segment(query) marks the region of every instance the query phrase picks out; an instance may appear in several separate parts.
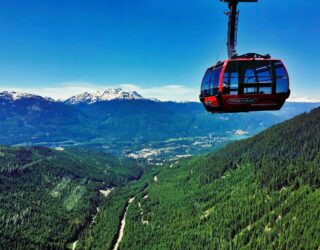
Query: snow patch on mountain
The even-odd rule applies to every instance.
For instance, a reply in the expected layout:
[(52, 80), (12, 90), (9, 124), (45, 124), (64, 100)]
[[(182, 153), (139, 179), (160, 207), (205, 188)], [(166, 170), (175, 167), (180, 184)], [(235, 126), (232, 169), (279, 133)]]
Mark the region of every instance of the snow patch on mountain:
[(86, 92), (82, 94), (74, 96), (66, 100), (66, 103), (71, 104), (77, 104), (81, 103), (92, 104), (98, 102), (104, 101), (119, 100), (146, 100), (142, 96), (135, 91), (125, 91), (119, 88), (117, 89), (108, 89), (104, 91), (98, 91), (94, 93), (90, 93)]
[(0, 92), (0, 99), (2, 99), (10, 101), (15, 101), (23, 99), (39, 99), (46, 100), (51, 102), (55, 102), (55, 100), (49, 97), (43, 97), (36, 95), (26, 93), (22, 93), (13, 91), (2, 91), (4, 92)]

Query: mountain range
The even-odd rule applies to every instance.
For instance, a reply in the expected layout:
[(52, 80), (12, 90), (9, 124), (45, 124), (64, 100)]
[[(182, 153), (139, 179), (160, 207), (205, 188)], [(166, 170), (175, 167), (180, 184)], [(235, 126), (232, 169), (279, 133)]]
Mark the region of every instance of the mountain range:
[[(0, 130), (4, 132), (0, 133), (0, 145), (42, 145), (51, 147), (80, 145), (94, 147), (110, 147), (112, 152), (114, 144), (116, 153), (130, 154), (129, 149), (138, 151), (149, 147), (153, 142), (165, 143), (165, 149), (178, 147), (180, 151), (175, 154), (189, 154), (184, 147), (185, 143), (194, 144), (194, 150), (199, 150), (198, 144), (202, 142), (204, 151), (213, 147), (216, 141), (225, 141), (243, 138), (241, 136), (235, 137), (236, 131), (243, 131), (247, 136), (251, 136), (275, 124), (316, 107), (319, 103), (287, 103), (281, 111), (275, 112), (246, 113), (240, 114), (211, 114), (206, 112), (200, 103), (190, 102), (183, 103), (173, 102), (162, 102), (158, 100), (144, 98), (136, 92), (129, 92), (118, 89), (111, 89), (102, 92), (88, 93), (73, 96), (65, 101), (54, 100), (36, 95), (7, 92), (0, 92)], [(185, 138), (184, 142), (179, 145), (172, 144), (172, 141), (180, 141)]]

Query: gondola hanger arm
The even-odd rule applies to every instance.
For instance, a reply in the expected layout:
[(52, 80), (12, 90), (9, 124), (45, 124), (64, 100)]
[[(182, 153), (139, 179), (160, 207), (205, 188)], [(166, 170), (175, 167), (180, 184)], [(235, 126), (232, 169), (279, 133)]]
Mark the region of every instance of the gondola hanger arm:
[(227, 12), (226, 13), (228, 17), (228, 32), (227, 47), (229, 60), (235, 57), (237, 57), (237, 52), (236, 48), (237, 44), (238, 21), (239, 17), (239, 12), (237, 9), (238, 3), (243, 2), (258, 2), (258, 0), (219, 0), (222, 2), (228, 3), (228, 5), (229, 11)]

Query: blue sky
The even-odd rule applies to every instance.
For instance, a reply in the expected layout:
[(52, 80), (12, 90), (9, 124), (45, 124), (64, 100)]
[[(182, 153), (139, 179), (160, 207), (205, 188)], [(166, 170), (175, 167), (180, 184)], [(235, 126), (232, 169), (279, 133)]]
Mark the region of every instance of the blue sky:
[[(118, 86), (129, 89), (136, 89), (148, 97), (156, 97), (161, 99), (196, 100), (199, 93), (199, 85), (206, 68), (217, 61), (226, 58), (226, 40), (227, 18), (223, 13), (226, 9), (226, 5), (217, 0), (189, 1), (178, 0), (174, 1), (130, 0), (113, 1), (109, 0), (12, 0), (0, 2), (0, 90), (13, 89), (61, 98), (87, 90), (104, 89)], [(244, 3), (240, 4), (240, 20), (238, 46), (239, 53), (253, 52), (264, 53), (271, 53), (274, 57), (283, 59), (290, 73), (293, 96), (320, 98), (320, 85), (317, 75), (320, 69), (318, 61), (320, 38), (320, 16), (317, 11), (320, 7), (320, 1), (288, 0), (274, 1), (260, 0), (258, 4)]]

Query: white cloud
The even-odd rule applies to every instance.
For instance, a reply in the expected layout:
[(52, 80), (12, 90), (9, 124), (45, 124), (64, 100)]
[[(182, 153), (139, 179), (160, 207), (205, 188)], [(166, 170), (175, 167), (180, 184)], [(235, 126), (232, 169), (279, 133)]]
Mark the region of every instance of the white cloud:
[(50, 97), (56, 99), (61, 99), (63, 100), (75, 95), (81, 94), (85, 92), (91, 92), (102, 91), (111, 88), (121, 88), (128, 91), (136, 91), (144, 97), (147, 98), (155, 98), (164, 101), (198, 101), (198, 89), (189, 88), (185, 86), (181, 85), (168, 85), (146, 88), (133, 84), (103, 85), (94, 84), (89, 82), (66, 82), (64, 83), (58, 84), (54, 87), (32, 88), (10, 87), (0, 87), (0, 91), (13, 91), (26, 93), (35, 94), (46, 97)]
[(293, 97), (295, 96), (291, 97), (288, 100), (288, 102), (296, 102), (311, 103), (320, 103), (320, 99), (315, 98), (311, 97)]
[(148, 88), (143, 88), (136, 85), (130, 84), (123, 84), (119, 86), (126, 90), (131, 90), (131, 91), (135, 90), (141, 94), (143, 96), (147, 98), (156, 98), (163, 101), (198, 101), (198, 96), (199, 94), (197, 89), (189, 88), (182, 85), (167, 85)]
[(66, 99), (74, 95), (77, 95), (86, 92), (94, 92), (98, 90), (102, 90), (103, 89), (90, 83), (84, 82), (65, 82), (67, 83), (58, 84), (57, 86), (53, 87), (43, 87), (31, 88), (25, 87), (27, 88), (15, 87), (0, 87), (0, 91), (13, 91), (27, 93), (34, 94), (46, 97), (50, 97), (56, 99)]

